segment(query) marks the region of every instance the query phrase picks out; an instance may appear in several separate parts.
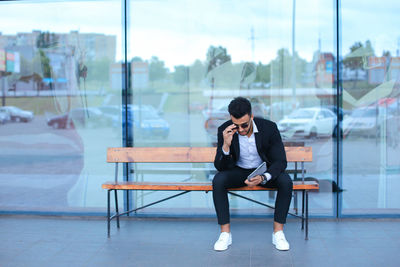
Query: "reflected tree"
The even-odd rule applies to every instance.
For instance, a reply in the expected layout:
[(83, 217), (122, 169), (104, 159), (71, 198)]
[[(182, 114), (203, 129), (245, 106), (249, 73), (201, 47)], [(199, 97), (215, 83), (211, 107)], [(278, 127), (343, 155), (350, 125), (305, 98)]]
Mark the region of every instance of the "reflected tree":
[[(283, 88), (288, 88), (292, 86), (291, 81), (291, 76), (292, 70), (291, 66), (292, 62), (292, 56), (287, 48), (282, 48), (277, 51), (277, 57), (271, 61), (271, 69), (272, 75), (271, 82), (274, 87)], [(301, 82), (303, 76), (306, 70), (307, 61), (299, 57), (299, 55), (295, 52), (296, 61), (295, 59), (296, 65), (296, 79), (297, 83)]]
[(180, 66), (175, 66), (175, 72), (171, 75), (173, 75), (173, 79), (176, 84), (181, 85), (187, 84), (189, 79), (189, 69), (188, 67), (183, 65), (178, 65)]
[(350, 49), (350, 53), (344, 58), (343, 63), (344, 68), (354, 71), (355, 76), (353, 79), (351, 89), (355, 90), (360, 79), (359, 75), (361, 71), (368, 65), (368, 57), (376, 55), (372, 47), (371, 43), (368, 39), (364, 45), (358, 41), (351, 45), (349, 49)]
[(131, 62), (143, 62), (143, 59), (140, 57), (136, 56), (132, 58)]
[(86, 65), (80, 68), (80, 77), (84, 77), (85, 75), (85, 71), (84, 67), (86, 67), (86, 73), (89, 69), (90, 71), (90, 75), (89, 75), (87, 80), (90, 81), (98, 81), (105, 82), (109, 81), (109, 70), (111, 63), (112, 63), (110, 59), (106, 57), (105, 57), (98, 60), (87, 61)]
[[(217, 47), (213, 46), (210, 46), (207, 52), (206, 58), (207, 60), (207, 69), (206, 76), (210, 73), (215, 69), (220, 66), (226, 63), (231, 61), (231, 56), (227, 54), (227, 49), (221, 46)], [(212, 93), (210, 98), (209, 109), (212, 109), (212, 106), (215, 83), (215, 79), (214, 75), (211, 75), (211, 89)]]
[(260, 61), (258, 65), (257, 65), (255, 82), (263, 83), (265, 84), (269, 84), (271, 80), (271, 64), (263, 65)]
[(255, 74), (256, 68), (255, 64), (250, 62), (246, 62), (243, 66), (242, 68), (240, 84), (240, 88), (242, 88), (247, 87), (249, 90), (250, 86), (250, 83), (254, 81), (255, 80), (256, 72)]
[(198, 86), (203, 79), (204, 79), (204, 75), (206, 72), (206, 67), (200, 60), (196, 60), (189, 68), (189, 75), (190, 83), (197, 86), (197, 84)]
[(59, 45), (59, 38), (55, 33), (45, 32), (41, 32), (37, 38), (36, 40), (36, 44), (37, 48), (44, 49), (49, 48), (53, 48)]
[(50, 64), (50, 60), (46, 55), (43, 50), (39, 50), (40, 61), (42, 66), (43, 74), (44, 77), (47, 78), (51, 78), (52, 74), (52, 68)]
[[(216, 47), (214, 46), (210, 46), (207, 52), (206, 58), (207, 62), (207, 70), (206, 75), (207, 75), (215, 69), (220, 66), (226, 63), (231, 61), (231, 56), (227, 54), (227, 49), (221, 46)], [(212, 74), (211, 81), (211, 87), (213, 90), (215, 83), (215, 78)]]
[(208, 61), (207, 69), (207, 73), (211, 71), (215, 68), (231, 60), (231, 56), (227, 54), (227, 49), (221, 46), (218, 47), (210, 46), (207, 52), (207, 63)]
[(164, 62), (158, 59), (158, 57), (154, 56), (150, 59), (149, 66), (149, 79), (152, 83), (153, 82), (165, 79), (167, 77), (168, 71), (166, 67)]
[(344, 67), (349, 69), (353, 71), (355, 71), (355, 77), (353, 81), (352, 89), (355, 89), (357, 85), (359, 70), (362, 69), (363, 64), (362, 63), (362, 58), (363, 52), (360, 50), (363, 48), (363, 44), (360, 42), (355, 42), (350, 48), (350, 53), (355, 53), (356, 51), (360, 51), (359, 55), (351, 56), (352, 57), (347, 56), (343, 61), (343, 63)]
[(51, 81), (53, 71), (51, 66), (50, 64), (50, 60), (42, 49), (39, 49), (38, 54), (37, 53), (33, 59), (33, 66), (40, 66), (42, 71), (42, 74), (43, 78), (48, 78), (49, 80), (49, 86), (52, 91), (53, 88), (52, 83), (52, 79)]
[(43, 74), (43, 78), (48, 78), (49, 80), (49, 86), (51, 90), (53, 89), (52, 76), (53, 71), (51, 66), (50, 63), (50, 59), (49, 59), (44, 51), (46, 49), (57, 47), (59, 43), (58, 38), (58, 37), (55, 33), (45, 32), (41, 32), (38, 36), (36, 40), (36, 46), (38, 49), (39, 54), (32, 61), (39, 60), (42, 70)]

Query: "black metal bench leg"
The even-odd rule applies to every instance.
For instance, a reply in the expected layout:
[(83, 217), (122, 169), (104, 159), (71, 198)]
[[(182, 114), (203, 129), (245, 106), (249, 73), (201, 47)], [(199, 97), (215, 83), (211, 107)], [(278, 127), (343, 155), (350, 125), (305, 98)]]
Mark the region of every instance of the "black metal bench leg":
[(302, 220), (302, 224), (301, 229), (304, 230), (304, 218), (305, 220), (304, 214), (304, 210), (305, 206), (304, 208), (305, 202), (305, 190), (302, 190), (302, 217), (301, 215)]
[(306, 219), (305, 234), (305, 240), (308, 240), (308, 203), (309, 205), (308, 200), (308, 191), (305, 192), (306, 200), (306, 208), (305, 206), (306, 212), (305, 210), (306, 215), (305, 213), (306, 218), (305, 221)]
[(295, 213), (297, 216), (298, 212), (298, 198), (297, 191), (295, 191), (294, 194), (294, 207)]
[(110, 236), (110, 223), (111, 219), (110, 210), (110, 191), (112, 190), (108, 190), (107, 193), (107, 229), (108, 239)]
[(117, 221), (117, 228), (120, 228), (119, 214), (118, 201), (117, 194), (117, 190), (114, 190), (115, 200), (116, 215)]

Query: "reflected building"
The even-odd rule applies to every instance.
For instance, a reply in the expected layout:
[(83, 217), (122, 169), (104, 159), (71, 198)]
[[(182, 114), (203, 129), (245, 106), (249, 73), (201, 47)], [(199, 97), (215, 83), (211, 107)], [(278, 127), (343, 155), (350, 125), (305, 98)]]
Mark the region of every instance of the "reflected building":
[(7, 79), (6, 87), (6, 91), (24, 92), (55, 89), (58, 90), (66, 90), (75, 91), (78, 85), (82, 67), (89, 62), (98, 62), (104, 60), (111, 62), (115, 62), (116, 58), (116, 36), (93, 33), (80, 33), (76, 30), (69, 33), (53, 33), (38, 31), (33, 31), (30, 33), (18, 33), (15, 35), (2, 35), (0, 32), (0, 50), (4, 51), (6, 54), (19, 55), (19, 70), (11, 73), (16, 73), (21, 77)]

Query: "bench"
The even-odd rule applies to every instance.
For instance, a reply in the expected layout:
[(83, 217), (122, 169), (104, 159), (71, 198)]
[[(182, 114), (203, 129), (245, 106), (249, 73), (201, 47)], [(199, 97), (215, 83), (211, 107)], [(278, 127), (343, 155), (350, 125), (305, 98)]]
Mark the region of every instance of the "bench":
[[(212, 182), (164, 182), (118, 181), (118, 163), (213, 163), (216, 151), (216, 147), (120, 147), (118, 148), (108, 148), (107, 155), (107, 163), (115, 163), (115, 177), (114, 181), (106, 182), (102, 184), (102, 188), (107, 190), (107, 233), (110, 238), (110, 224), (115, 217), (117, 221), (117, 228), (120, 228), (119, 217), (125, 215), (187, 193), (194, 191), (202, 191), (207, 192), (212, 191)], [(312, 162), (312, 147), (298, 147), (285, 146), (286, 155), (288, 163), (293, 161), (295, 168), (287, 172), (294, 173), (293, 192), (302, 192), (302, 202), (301, 215), (290, 213), (289, 214), (301, 219), (301, 229), (303, 230), (305, 225), (305, 239), (308, 240), (308, 191), (313, 190), (319, 190), (319, 184), (315, 181), (304, 181), (304, 172), (305, 174), (304, 162)], [(143, 206), (120, 213), (118, 207), (118, 199), (117, 190), (141, 190), (164, 191), (183, 191), (177, 194)], [(269, 205), (238, 194), (237, 191), (276, 191), (276, 188), (267, 188), (259, 186), (251, 187), (245, 187), (229, 189), (228, 192), (233, 195), (270, 208), (275, 208)], [(115, 214), (111, 215), (111, 192), (114, 191), (115, 205)], [(297, 178), (297, 173), (301, 173), (301, 179)], [(297, 166), (300, 162), (300, 167)]]

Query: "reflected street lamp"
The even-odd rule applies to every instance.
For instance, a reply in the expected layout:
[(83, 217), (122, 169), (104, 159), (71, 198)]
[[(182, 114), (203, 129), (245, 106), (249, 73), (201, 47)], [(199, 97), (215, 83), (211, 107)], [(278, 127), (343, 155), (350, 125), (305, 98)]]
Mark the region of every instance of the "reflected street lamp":
[(292, 108), (294, 109), (296, 106), (296, 68), (295, 49), (295, 10), (296, 0), (293, 0), (292, 17), (292, 69), (291, 73), (292, 93)]

